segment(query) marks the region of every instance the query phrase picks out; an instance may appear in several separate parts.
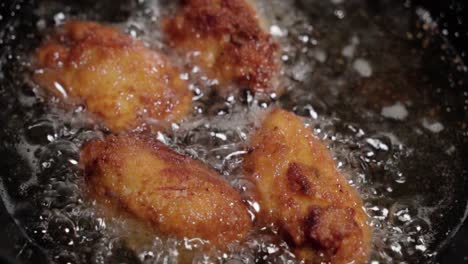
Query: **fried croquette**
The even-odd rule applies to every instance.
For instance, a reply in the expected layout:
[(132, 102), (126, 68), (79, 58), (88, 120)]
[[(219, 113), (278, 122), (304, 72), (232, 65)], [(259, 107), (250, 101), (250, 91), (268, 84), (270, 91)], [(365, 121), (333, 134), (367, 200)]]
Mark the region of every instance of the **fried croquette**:
[(278, 50), (279, 46), (261, 26), (255, 10), (246, 0), (183, 0), (175, 16), (167, 19), (163, 23), (163, 29), (166, 34), (169, 44), (180, 54), (187, 54), (192, 63), (202, 68), (209, 77), (218, 80), (218, 90), (228, 90), (234, 83), (248, 89), (253, 92), (281, 93), (276, 78), (279, 72)]
[(135, 217), (154, 226), (161, 234), (179, 238), (198, 238), (208, 241), (211, 245), (220, 249), (233, 242), (242, 240), (249, 232), (252, 226), (252, 221), (238, 193), (215, 171), (209, 168), (200, 162), (176, 153), (155, 139), (139, 135), (123, 135), (117, 136), (111, 135), (102, 140), (98, 139), (91, 141), (82, 148), (80, 162), (84, 170), (87, 185), (92, 196), (102, 203), (117, 204)]
[(69, 103), (84, 103), (88, 111), (102, 119), (109, 129), (115, 132), (130, 130), (146, 122), (150, 123), (179, 122), (190, 112), (192, 96), (185, 81), (181, 79), (179, 70), (171, 64), (167, 57), (149, 49), (141, 42), (110, 27), (91, 22), (69, 21), (36, 50), (34, 80), (40, 85), (46, 88), (56, 96), (65, 99)]
[(256, 185), (256, 190), (261, 207), (260, 218), (267, 223), (276, 224), (283, 236), (290, 244), (299, 259), (305, 260), (306, 263), (365, 263), (368, 259), (371, 236), (371, 230), (366, 222), (368, 218), (364, 210), (362, 201), (355, 190), (348, 183), (345, 177), (337, 171), (335, 163), (326, 147), (317, 139), (309, 129), (305, 127), (301, 119), (292, 113), (283, 110), (275, 109), (268, 113), (261, 126), (250, 138), (251, 148), (245, 160), (244, 167), (246, 173)]

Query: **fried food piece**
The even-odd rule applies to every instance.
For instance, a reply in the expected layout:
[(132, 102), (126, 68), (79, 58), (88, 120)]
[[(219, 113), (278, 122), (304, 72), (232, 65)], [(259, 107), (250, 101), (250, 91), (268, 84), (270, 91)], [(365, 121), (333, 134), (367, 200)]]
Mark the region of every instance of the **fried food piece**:
[(254, 92), (275, 92), (280, 93), (276, 77), (279, 73), (278, 44), (262, 28), (253, 7), (246, 0), (183, 0), (180, 7), (175, 16), (163, 22), (163, 27), (170, 45), (180, 54), (188, 54), (193, 64), (201, 66), (209, 77), (217, 80), (219, 90), (225, 90), (233, 84), (244, 86)]
[(98, 139), (90, 142), (82, 148), (80, 162), (84, 170), (87, 185), (93, 195), (99, 201), (110, 204), (117, 203), (139, 219), (148, 222), (162, 234), (183, 238), (200, 238), (208, 241), (217, 248), (223, 248), (229, 243), (241, 240), (249, 233), (252, 223), (247, 210), (238, 193), (215, 171), (209, 168), (200, 162), (181, 155), (173, 151), (158, 141), (145, 136), (133, 135), (125, 135), (115, 136), (111, 135), (102, 140)]
[(344, 176), (337, 171), (335, 164), (328, 150), (303, 123), (299, 117), (283, 110), (276, 109), (268, 113), (262, 125), (251, 137), (251, 150), (245, 160), (245, 171), (256, 184), (256, 189), (261, 208), (260, 217), (266, 223), (272, 223), (276, 224), (299, 258), (304, 260), (308, 263), (365, 263), (368, 259), (371, 236), (371, 231), (366, 222), (368, 218), (363, 208), (363, 203), (354, 189), (349, 185)]
[(133, 129), (146, 121), (153, 122), (179, 122), (191, 111), (191, 93), (188, 89), (187, 83), (180, 78), (180, 72), (171, 64), (166, 56), (145, 47), (143, 43), (110, 27), (91, 22), (72, 21), (67, 23), (60, 29), (36, 51), (34, 80), (57, 96), (66, 99), (69, 103), (74, 100), (81, 100), (90, 112), (101, 118), (112, 131), (117, 132)]

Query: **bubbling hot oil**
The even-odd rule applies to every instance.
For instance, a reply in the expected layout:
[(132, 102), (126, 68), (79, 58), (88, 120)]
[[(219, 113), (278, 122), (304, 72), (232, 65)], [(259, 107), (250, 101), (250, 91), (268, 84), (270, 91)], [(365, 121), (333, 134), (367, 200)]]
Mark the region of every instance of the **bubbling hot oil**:
[[(424, 103), (433, 100), (427, 93), (422, 101), (417, 91), (421, 83), (412, 79), (414, 74), (424, 74), (424, 48), (409, 45), (406, 21), (394, 17), (409, 16), (409, 9), (391, 6), (378, 16), (372, 16), (356, 1), (285, 1), (275, 0), (254, 2), (268, 23), (267, 30), (282, 44), (281, 59), (283, 63), (283, 84), (288, 92), (284, 96), (270, 95), (274, 102), (247, 94), (218, 98), (209, 93), (211, 83), (197, 67), (188, 68), (180, 77), (189, 80), (194, 96), (194, 114), (184, 123), (173, 126), (173, 134), (156, 133), (155, 137), (175, 150), (203, 161), (217, 170), (242, 194), (253, 218), (261, 209), (250, 193), (254, 184), (242, 173), (242, 163), (248, 144), (249, 135), (257, 125), (266, 109), (273, 103), (303, 116), (307, 126), (330, 147), (339, 169), (358, 190), (362, 197), (374, 231), (372, 263), (410, 263), (423, 262), (431, 258), (461, 221), (461, 216), (444, 228), (445, 213), (453, 207), (459, 182), (455, 179), (462, 174), (462, 162), (454, 135), (457, 126), (443, 121), (443, 108), (435, 102), (428, 105)], [(15, 179), (3, 178), (1, 192), (8, 209), (34, 243), (38, 244), (56, 263), (176, 263), (188, 255), (193, 263), (296, 263), (294, 256), (286, 243), (277, 236), (277, 231), (272, 225), (256, 229), (243, 244), (230, 246), (226, 252), (203, 252), (199, 249), (204, 242), (196, 238), (181, 240), (156, 235), (125, 215), (115, 215), (111, 218), (102, 209), (87, 198), (78, 160), (80, 146), (89, 139), (103, 136), (102, 128), (92, 122), (84, 108), (63, 110), (57, 101), (45, 102), (40, 89), (23, 78), (30, 66), (28, 50), (9, 55), (19, 56), (11, 88), (16, 98), (3, 98), (10, 104), (21, 108), (20, 114), (11, 116), (11, 122), (5, 129), (11, 137), (10, 151), (20, 165), (16, 175), (24, 175)], [(139, 1), (130, 17), (117, 25), (131, 35), (147, 42), (149, 46), (166, 51), (158, 26), (166, 4), (157, 0)], [(100, 19), (99, 13), (77, 14), (76, 7), (50, 3), (37, 8), (38, 19), (34, 33), (62, 23), (69, 18)], [(425, 21), (426, 29), (431, 29), (431, 21)], [(427, 38), (422, 30), (416, 38)]]

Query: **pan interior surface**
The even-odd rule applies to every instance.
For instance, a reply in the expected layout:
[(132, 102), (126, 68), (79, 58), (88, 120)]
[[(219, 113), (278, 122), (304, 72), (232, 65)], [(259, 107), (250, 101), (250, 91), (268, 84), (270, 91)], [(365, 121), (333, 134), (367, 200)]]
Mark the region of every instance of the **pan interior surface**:
[[(243, 198), (254, 208), (256, 203), (250, 195), (251, 184), (242, 173), (241, 166), (249, 135), (265, 108), (275, 104), (304, 117), (307, 125), (329, 145), (340, 169), (361, 194), (374, 229), (372, 263), (426, 263), (432, 260), (455, 232), (466, 216), (467, 204), (468, 109), (467, 68), (443, 37), (445, 30), (437, 25), (426, 10), (410, 3), (398, 4), (394, 1), (320, 0), (260, 0), (255, 2), (258, 10), (267, 19), (269, 32), (281, 43), (281, 59), (284, 65), (283, 82), (287, 92), (281, 97), (259, 98), (246, 93), (235, 97), (222, 98), (210, 92), (210, 83), (193, 68), (187, 68), (185, 73), (192, 86), (195, 109), (187, 122), (174, 126), (171, 134), (157, 133), (158, 139), (176, 150), (201, 160), (218, 170), (236, 188), (242, 191)], [(0, 119), (3, 123), (0, 133), (0, 193), (7, 212), (14, 220), (23, 239), (15, 239), (14, 254), (27, 263), (33, 263), (39, 253), (45, 262), (66, 263), (176, 263), (180, 246), (192, 252), (194, 263), (218, 262), (235, 263), (296, 263), (287, 243), (276, 236), (274, 228), (268, 227), (256, 230), (245, 243), (229, 250), (208, 255), (200, 250), (196, 240), (180, 240), (148, 234), (139, 234), (142, 241), (137, 248), (128, 247), (128, 237), (139, 230), (138, 226), (124, 216), (109, 220), (102, 216), (102, 210), (86, 197), (78, 157), (80, 146), (88, 140), (109, 133), (89, 117), (84, 106), (66, 111), (57, 99), (50, 99), (30, 78), (32, 72), (31, 55), (46, 34), (69, 19), (86, 19), (109, 23), (142, 40), (151, 47), (172, 54), (164, 42), (159, 26), (162, 17), (171, 11), (172, 2), (162, 0), (77, 2), (75, 1), (18, 1), (13, 7), (13, 18), (3, 31), (0, 84)]]

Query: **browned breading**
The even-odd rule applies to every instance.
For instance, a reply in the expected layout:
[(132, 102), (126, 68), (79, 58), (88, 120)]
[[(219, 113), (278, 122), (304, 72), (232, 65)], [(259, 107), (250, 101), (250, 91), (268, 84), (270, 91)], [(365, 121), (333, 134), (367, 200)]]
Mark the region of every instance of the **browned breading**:
[(371, 236), (371, 230), (366, 222), (368, 218), (363, 208), (363, 204), (357, 193), (348, 183), (345, 177), (338, 172), (334, 162), (328, 150), (303, 123), (301, 119), (292, 113), (276, 109), (269, 112), (260, 128), (251, 137), (251, 150), (245, 160), (245, 171), (256, 184), (256, 189), (261, 208), (260, 219), (266, 223), (274, 223), (279, 227), (283, 235), (290, 243), (298, 257), (309, 263), (319, 263), (323, 261), (336, 264), (347, 263), (365, 263), (368, 259)]
[(241, 240), (249, 233), (252, 224), (248, 212), (239, 195), (217, 172), (209, 168), (200, 162), (176, 153), (158, 141), (145, 136), (133, 135), (121, 135), (119, 136), (108, 136), (103, 140), (98, 139), (90, 142), (82, 148), (80, 163), (84, 170), (87, 185), (92, 195), (103, 204), (117, 204), (131, 214), (155, 227), (161, 234), (183, 238), (199, 238), (209, 241), (212, 246), (223, 248), (230, 243)]
[(247, 1), (241, 0), (184, 0), (174, 17), (167, 19), (163, 22), (163, 27), (170, 45), (181, 54), (188, 54), (193, 63), (202, 67), (209, 77), (217, 79), (219, 83), (218, 89), (225, 90), (234, 83), (247, 88), (254, 92), (280, 92), (279, 86), (276, 82), (279, 74), (278, 45), (261, 27), (255, 10)]
[(148, 120), (152, 122), (179, 122), (191, 111), (191, 95), (186, 82), (180, 79), (180, 72), (171, 64), (166, 56), (147, 48), (140, 42), (110, 27), (91, 22), (69, 21), (61, 28), (36, 51), (34, 80), (57, 96), (61, 97), (69, 102), (79, 100), (83, 102), (89, 111), (102, 119), (109, 128), (115, 132), (133, 129)]

